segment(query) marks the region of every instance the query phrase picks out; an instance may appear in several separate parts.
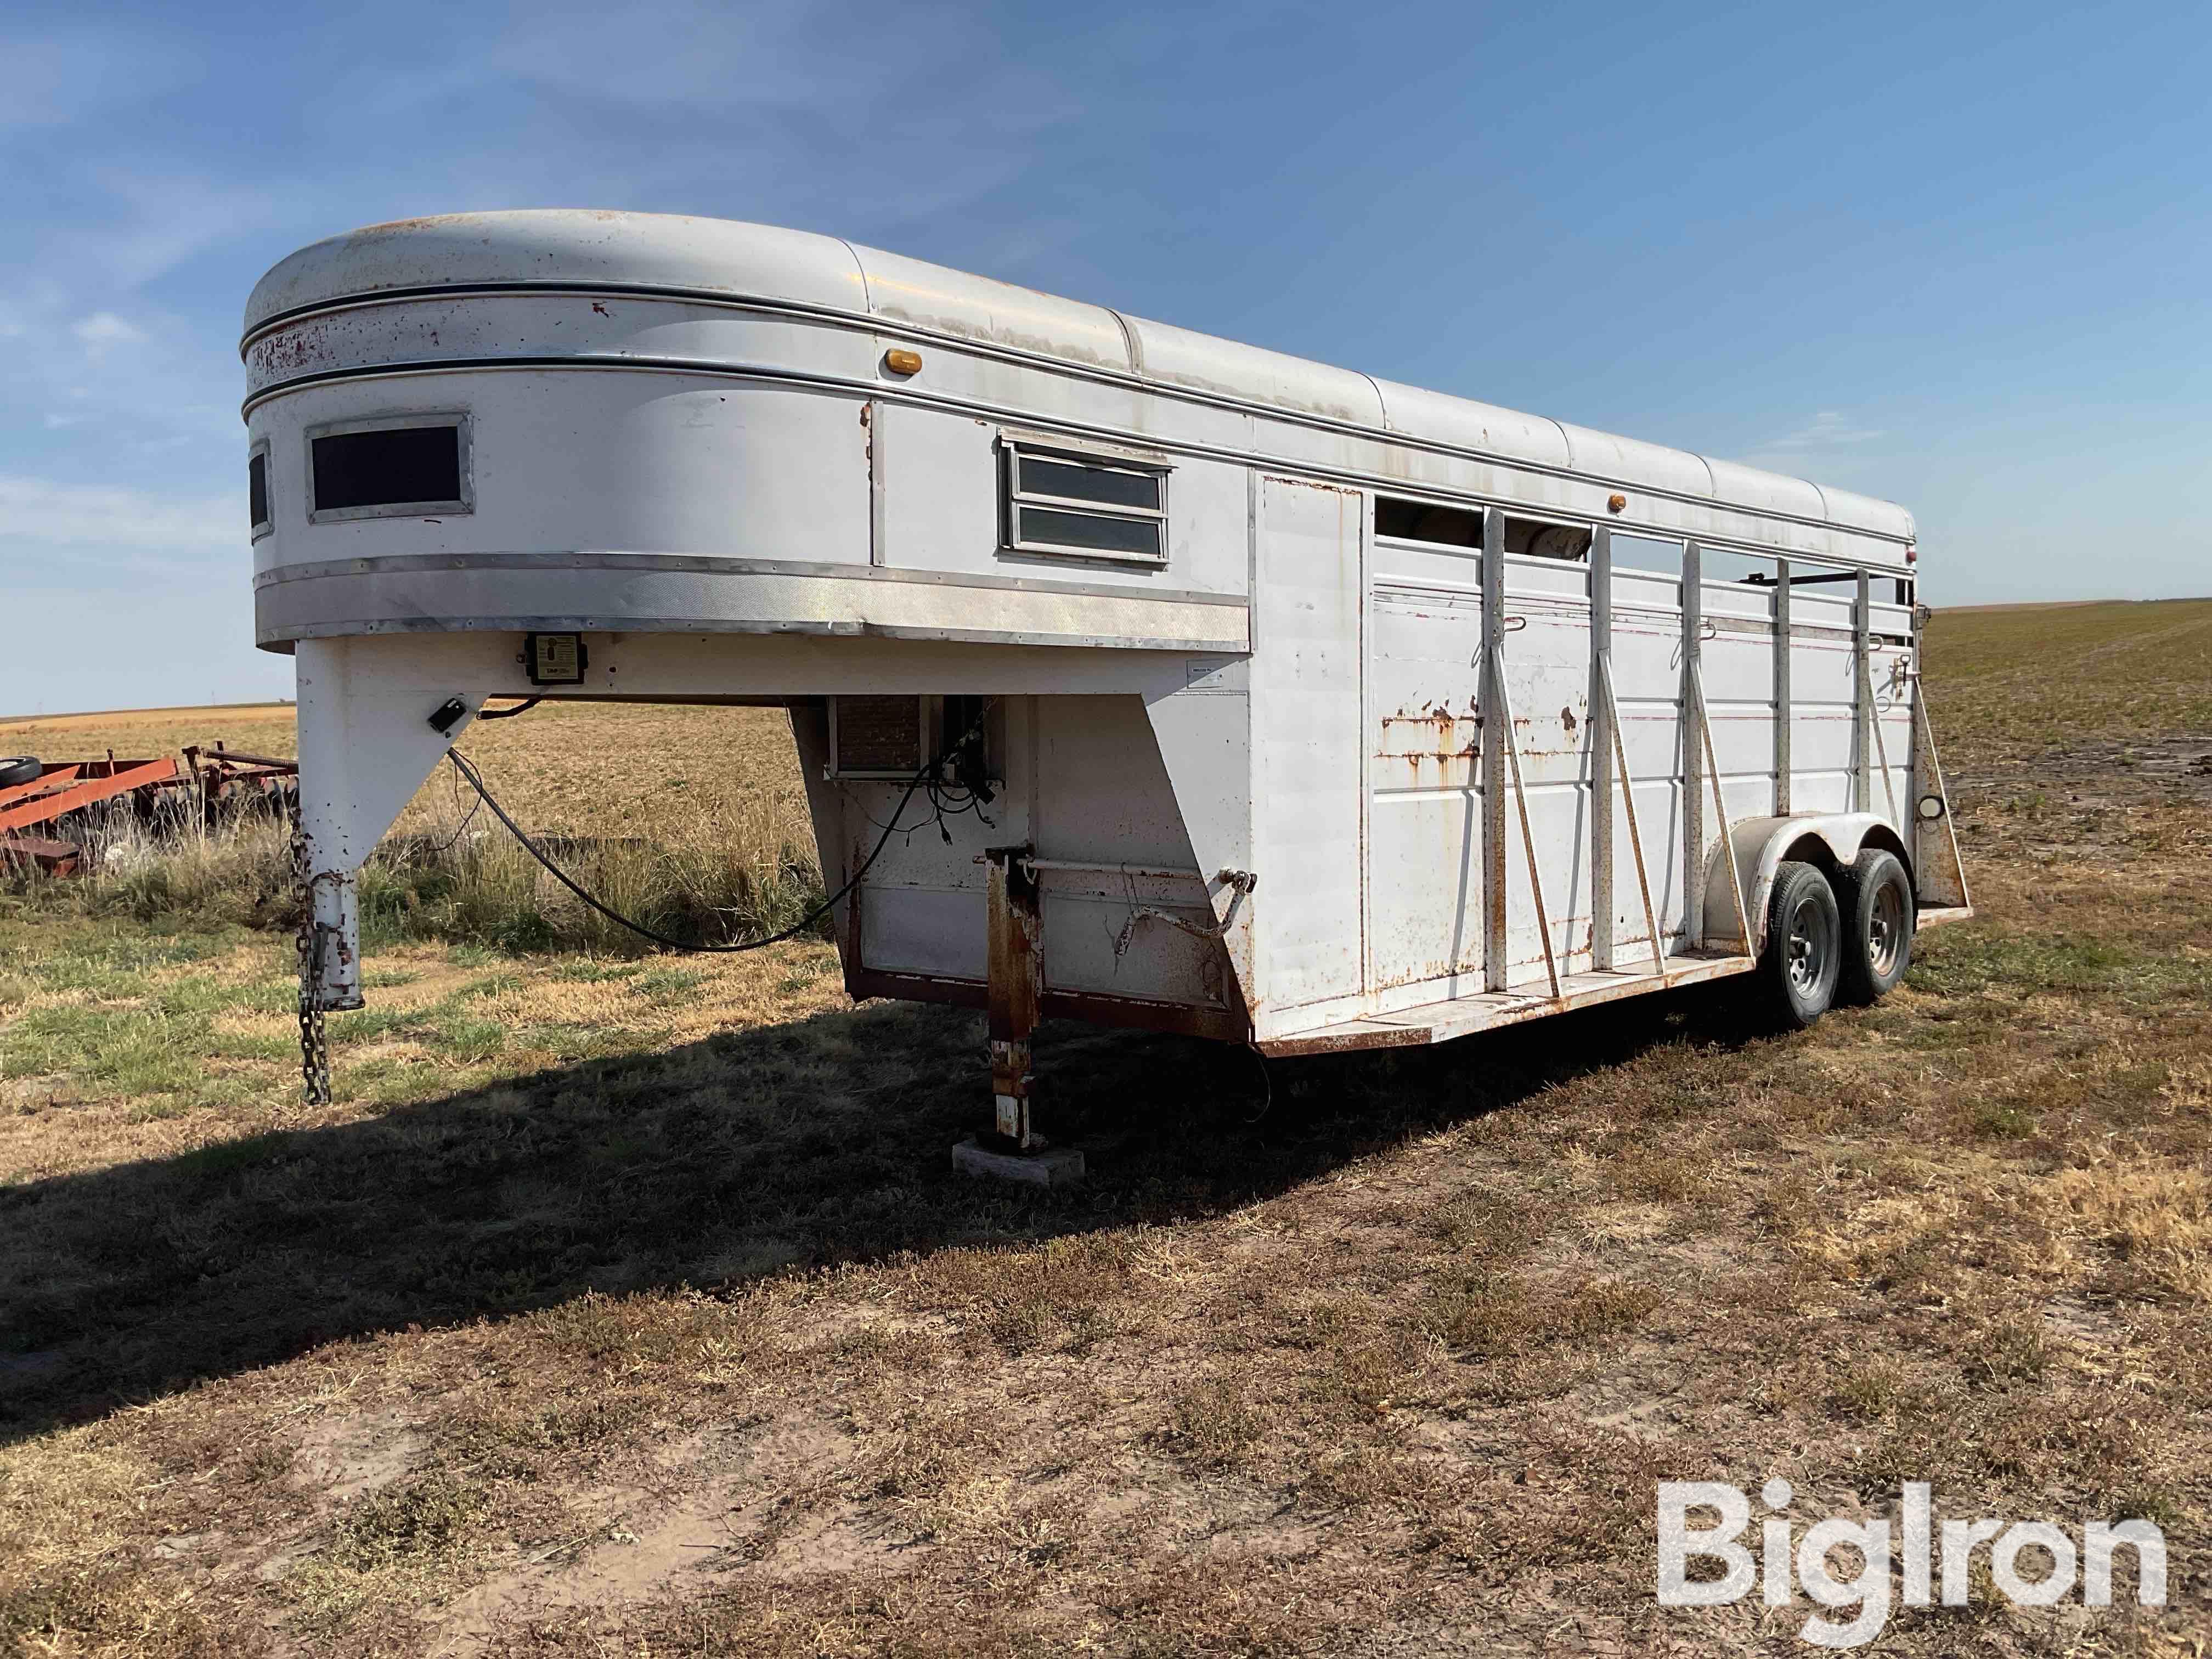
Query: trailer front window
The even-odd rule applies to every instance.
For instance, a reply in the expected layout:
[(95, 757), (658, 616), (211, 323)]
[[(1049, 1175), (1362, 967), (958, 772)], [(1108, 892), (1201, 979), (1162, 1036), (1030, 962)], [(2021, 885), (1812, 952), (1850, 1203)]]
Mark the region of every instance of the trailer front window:
[(250, 528), (252, 537), (257, 539), (270, 529), (267, 468), (268, 453), (265, 444), (255, 447), (250, 456), (248, 481)]
[(1127, 453), (1063, 449), (1009, 437), (1003, 443), (1006, 462), (1005, 544), (1015, 551), (1164, 564), (1167, 558), (1165, 497), (1167, 465)]
[(467, 421), (461, 414), (400, 416), (333, 423), (313, 428), (307, 434), (311, 522), (320, 522), (376, 516), (407, 516), (465, 513), (472, 510)]

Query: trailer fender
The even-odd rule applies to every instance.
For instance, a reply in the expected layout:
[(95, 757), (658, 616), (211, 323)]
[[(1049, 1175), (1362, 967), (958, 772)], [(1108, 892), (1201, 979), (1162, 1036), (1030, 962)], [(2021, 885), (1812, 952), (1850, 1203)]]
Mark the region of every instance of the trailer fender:
[[(1866, 845), (1878, 846), (1894, 853), (1911, 872), (1911, 854), (1893, 828), (1878, 814), (1856, 812), (1748, 818), (1732, 824), (1725, 841), (1715, 843), (1704, 889), (1705, 939), (1708, 945), (1755, 955), (1764, 948), (1769, 902), (1778, 869), (1784, 860), (1811, 862), (1832, 873), (1850, 866)], [(1747, 944), (1740, 938), (1728, 869), (1722, 859), (1732, 852), (1753, 936)]]

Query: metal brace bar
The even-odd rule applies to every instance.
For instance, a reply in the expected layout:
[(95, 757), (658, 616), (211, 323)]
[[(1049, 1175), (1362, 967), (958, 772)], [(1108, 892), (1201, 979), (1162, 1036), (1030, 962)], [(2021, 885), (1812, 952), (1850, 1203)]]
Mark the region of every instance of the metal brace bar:
[(1723, 850), (1723, 860), (1729, 872), (1739, 933), (1745, 956), (1755, 955), (1741, 877), (1729, 835), (1729, 823), (1711, 732), (1711, 726), (1700, 666), (1692, 663), (1692, 679), (1698, 707), (1698, 720), (1708, 775), (1711, 781), (1717, 820)]
[(1627, 766), (1609, 658), (1601, 659), (1601, 678), (1608, 723), (1612, 734), (1616, 772), (1626, 811), (1655, 974), (1664, 985), (1671, 982), (1665, 967), (1664, 952), (1649, 883), (1647, 866), (1633, 800), (1634, 781)]
[(1871, 685), (1870, 664), (1863, 656), (1860, 663), (1862, 683), (1860, 690), (1864, 701), (1893, 825), (1902, 830), (1905, 823), (1899, 815), (1894, 787), (1887, 759), (1886, 742), (1881, 732), (1879, 707)]
[(1513, 737), (1510, 696), (1502, 671), (1498, 680), (1498, 710), (1504, 730), (1504, 744), (1510, 763), (1510, 773), (1550, 989), (1554, 1000), (1560, 997), (1560, 981), (1550, 933), (1548, 913), (1543, 893), (1516, 743)]

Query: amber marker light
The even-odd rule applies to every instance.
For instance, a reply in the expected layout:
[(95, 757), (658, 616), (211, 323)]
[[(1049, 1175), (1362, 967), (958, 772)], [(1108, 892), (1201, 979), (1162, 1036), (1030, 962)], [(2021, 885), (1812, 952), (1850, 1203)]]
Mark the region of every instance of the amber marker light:
[(919, 372), (922, 366), (922, 360), (919, 352), (902, 348), (894, 348), (886, 351), (883, 359), (885, 368), (891, 373), (902, 375), (911, 375)]

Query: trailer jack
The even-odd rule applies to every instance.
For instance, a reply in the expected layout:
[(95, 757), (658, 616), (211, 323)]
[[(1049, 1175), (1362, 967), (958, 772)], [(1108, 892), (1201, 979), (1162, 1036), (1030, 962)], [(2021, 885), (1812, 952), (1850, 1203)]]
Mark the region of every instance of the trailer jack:
[(964, 1139), (952, 1148), (953, 1166), (959, 1171), (1047, 1186), (1066, 1185), (1081, 1178), (1085, 1166), (1080, 1150), (1053, 1147), (1034, 1131), (1031, 1118), (1033, 1078), (1031, 1042), (1042, 997), (1041, 918), (1035, 874), (1024, 864), (1035, 848), (1025, 845), (987, 849), (988, 1018), (994, 1104), (994, 1128), (991, 1136)]

